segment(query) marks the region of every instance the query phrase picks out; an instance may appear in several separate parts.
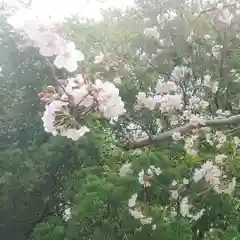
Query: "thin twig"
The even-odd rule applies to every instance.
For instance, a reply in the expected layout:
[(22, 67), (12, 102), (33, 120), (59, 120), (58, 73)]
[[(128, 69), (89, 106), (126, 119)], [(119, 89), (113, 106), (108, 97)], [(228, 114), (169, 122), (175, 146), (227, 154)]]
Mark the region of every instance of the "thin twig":
[(44, 59), (47, 63), (47, 64), (50, 68), (52, 74), (52, 78), (56, 81), (58, 87), (60, 87), (63, 92), (67, 95), (70, 101), (72, 100), (72, 96), (68, 93), (67, 93), (65, 89), (60, 82), (57, 76), (56, 75), (55, 67), (54, 66), (47, 57), (44, 57)]

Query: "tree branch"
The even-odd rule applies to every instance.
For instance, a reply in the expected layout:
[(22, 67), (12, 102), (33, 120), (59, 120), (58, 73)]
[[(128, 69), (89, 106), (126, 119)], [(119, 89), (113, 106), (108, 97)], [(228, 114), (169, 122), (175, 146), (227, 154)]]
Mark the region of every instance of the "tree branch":
[[(203, 14), (208, 13), (214, 11), (218, 9), (217, 7), (213, 7), (211, 8), (207, 8), (209, 9), (202, 10), (193, 22), (194, 24)], [(224, 8), (233, 7), (237, 5), (234, 3), (232, 4), (224, 4)], [(219, 2), (220, 4), (220, 1)]]
[(240, 123), (240, 114), (238, 115), (237, 115), (222, 119), (210, 120), (206, 120), (204, 125), (195, 126), (191, 124), (186, 124), (182, 126), (178, 127), (175, 128), (169, 131), (161, 133), (155, 135), (150, 138), (148, 137), (140, 138), (132, 142), (128, 142), (124, 147), (126, 149), (133, 149), (140, 148), (156, 144), (159, 142), (166, 140), (171, 138), (173, 133), (175, 132), (179, 132), (183, 134), (192, 129), (202, 127), (218, 127), (226, 125), (234, 124), (238, 122)]

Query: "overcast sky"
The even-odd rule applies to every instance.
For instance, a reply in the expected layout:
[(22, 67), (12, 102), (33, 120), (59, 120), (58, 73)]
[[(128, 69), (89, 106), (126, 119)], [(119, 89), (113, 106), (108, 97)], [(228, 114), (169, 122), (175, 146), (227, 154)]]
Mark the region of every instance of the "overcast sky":
[[(110, 7), (125, 8), (126, 6), (130, 6), (133, 4), (134, 0), (32, 0), (32, 6), (36, 9), (41, 10), (45, 12), (47, 11), (52, 13), (53, 15), (58, 16), (66, 16), (70, 14), (70, 13), (74, 14), (78, 13), (80, 17), (88, 17), (93, 18), (97, 20), (101, 18), (100, 8), (101, 10), (101, 8), (105, 9)], [(0, 0), (1, 1), (3, 1), (7, 3), (13, 2), (17, 2), (19, 0)]]

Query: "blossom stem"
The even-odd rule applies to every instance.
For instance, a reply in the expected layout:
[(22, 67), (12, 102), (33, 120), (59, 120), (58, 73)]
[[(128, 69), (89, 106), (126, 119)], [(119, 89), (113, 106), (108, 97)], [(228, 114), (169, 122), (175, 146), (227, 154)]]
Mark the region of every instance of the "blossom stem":
[(56, 82), (58, 87), (60, 87), (63, 92), (68, 96), (68, 97), (70, 101), (72, 97), (71, 96), (71, 95), (66, 92), (64, 88), (59, 81), (58, 76), (57, 78), (55, 68), (54, 66), (47, 57), (45, 57), (43, 58), (49, 67), (51, 71), (52, 75), (52, 77), (55, 81)]

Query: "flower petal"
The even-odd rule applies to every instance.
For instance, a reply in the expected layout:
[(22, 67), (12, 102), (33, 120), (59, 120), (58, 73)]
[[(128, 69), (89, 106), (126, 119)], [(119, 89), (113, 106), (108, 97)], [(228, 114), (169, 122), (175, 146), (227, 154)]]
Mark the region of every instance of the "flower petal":
[(54, 63), (54, 64), (57, 68), (61, 69), (59, 68), (63, 68), (66, 62), (66, 60), (63, 55), (59, 55), (55, 58)]
[(76, 50), (75, 53), (75, 57), (76, 61), (83, 61), (84, 59), (84, 55), (80, 50)]
[(77, 70), (78, 66), (77, 62), (75, 61), (76, 60), (71, 58), (67, 60), (64, 65), (64, 68), (70, 72), (73, 72)]

